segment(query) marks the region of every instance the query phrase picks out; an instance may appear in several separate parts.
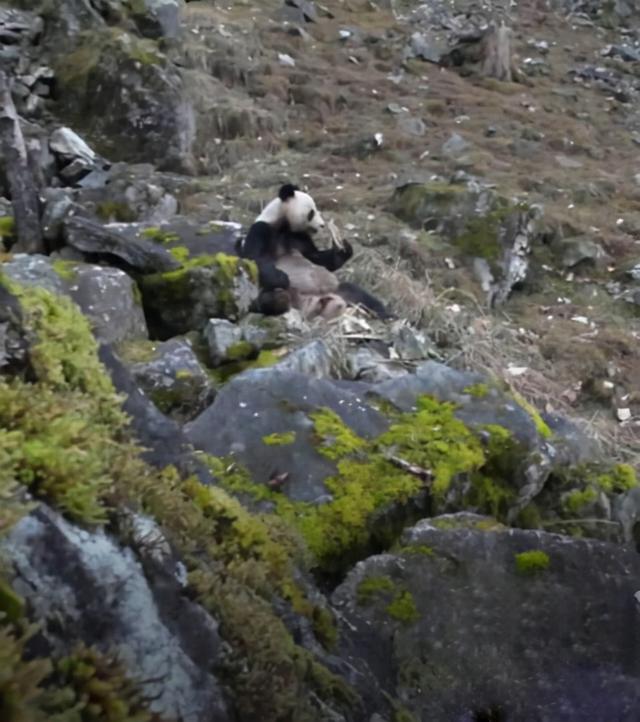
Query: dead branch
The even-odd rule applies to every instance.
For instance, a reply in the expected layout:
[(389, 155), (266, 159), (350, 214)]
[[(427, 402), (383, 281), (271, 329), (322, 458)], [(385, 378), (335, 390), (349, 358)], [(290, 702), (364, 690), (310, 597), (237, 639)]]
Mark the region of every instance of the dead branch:
[(20, 126), (19, 118), (12, 99), (9, 80), (4, 72), (0, 72), (0, 155), (3, 159), (12, 202), (17, 241), (13, 247), (13, 251), (27, 253), (44, 253), (45, 248), (40, 219), (40, 212), (38, 190), (29, 166), (28, 154)]

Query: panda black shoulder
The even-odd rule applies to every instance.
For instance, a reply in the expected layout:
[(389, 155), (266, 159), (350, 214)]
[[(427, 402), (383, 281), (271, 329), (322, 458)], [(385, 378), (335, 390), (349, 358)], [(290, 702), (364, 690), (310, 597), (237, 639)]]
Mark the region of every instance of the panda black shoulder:
[(274, 251), (273, 245), (275, 238), (275, 233), (273, 227), (269, 223), (262, 221), (257, 221), (252, 224), (245, 239), (241, 242), (240, 249), (240, 255), (243, 257), (256, 259), (268, 255), (272, 255)]

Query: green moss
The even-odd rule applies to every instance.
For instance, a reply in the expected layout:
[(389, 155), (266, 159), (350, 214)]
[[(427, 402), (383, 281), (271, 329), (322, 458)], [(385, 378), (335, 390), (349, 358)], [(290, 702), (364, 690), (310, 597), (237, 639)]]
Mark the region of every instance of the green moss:
[(530, 503), (520, 511), (516, 519), (516, 526), (527, 529), (539, 529), (542, 525), (542, 517), (539, 507), (534, 503)]
[(413, 597), (409, 591), (405, 590), (398, 594), (390, 604), (386, 608), (387, 613), (394, 619), (406, 624), (410, 624), (418, 620), (420, 616)]
[(396, 590), (396, 585), (389, 577), (383, 576), (372, 576), (364, 579), (357, 585), (356, 594), (357, 603), (362, 606), (370, 604), (377, 595), (384, 593), (394, 593)]
[(386, 600), (385, 610), (389, 616), (398, 621), (405, 623), (412, 623), (420, 617), (413, 598), (410, 592), (399, 587), (393, 580), (386, 576), (371, 576), (361, 580), (356, 589), (356, 600), (359, 605), (364, 606), (372, 604), (379, 600)]
[(0, 624), (7, 621), (15, 624), (24, 616), (25, 608), (24, 600), (19, 595), (15, 593), (11, 586), (0, 577)]
[(326, 650), (332, 650), (335, 646), (338, 640), (339, 635), (337, 626), (333, 615), (330, 610), (323, 607), (315, 607), (312, 616), (312, 623), (314, 634)]
[(15, 238), (15, 219), (11, 216), (0, 217), (0, 245), (4, 244), (7, 248)]
[(150, 227), (145, 229), (141, 232), (141, 236), (146, 239), (148, 239), (160, 244), (167, 244), (176, 242), (180, 240), (180, 236), (173, 232), (165, 231), (158, 227)]
[(183, 265), (187, 262), (190, 256), (190, 250), (185, 246), (176, 246), (169, 249), (169, 252), (177, 262)]
[(434, 477), (432, 487), (435, 497), (443, 496), (455, 475), (480, 468), (485, 463), (485, 456), (478, 439), (462, 422), (455, 418), (454, 413), (455, 408), (452, 404), (439, 402), (427, 396), (418, 399), (417, 404), (418, 409), (415, 413), (405, 415), (377, 440), (376, 445), (377, 449), (396, 449), (399, 456), (405, 460), (431, 471)]
[(467, 387), (464, 389), (464, 393), (469, 394), (476, 398), (483, 398), (487, 396), (489, 392), (489, 385), (481, 383), (477, 383)]
[(607, 493), (622, 493), (631, 489), (638, 485), (638, 481), (635, 470), (629, 464), (616, 464), (610, 472), (599, 475), (596, 480), (597, 485)]
[(124, 361), (131, 364), (136, 363), (147, 363), (154, 359), (156, 354), (157, 344), (156, 342), (145, 340), (128, 340), (119, 343), (116, 347), (117, 355)]
[(115, 656), (104, 655), (94, 649), (81, 646), (71, 655), (56, 662), (53, 667), (53, 678), (47, 681), (58, 689), (45, 695), (42, 706), (53, 722), (71, 720), (86, 722), (93, 719), (111, 722), (160, 722), (160, 718), (149, 710), (150, 700), (145, 699), (137, 682), (129, 678), (125, 669)]
[(104, 201), (97, 204), (96, 209), (96, 215), (105, 222), (131, 223), (136, 221), (136, 214), (126, 203), (114, 201)]
[(590, 486), (581, 490), (574, 490), (565, 495), (562, 499), (563, 506), (571, 515), (579, 515), (584, 509), (586, 507), (594, 503), (598, 498), (598, 493), (595, 488)]
[(549, 426), (544, 421), (536, 408), (522, 397), (521, 395), (516, 392), (512, 392), (513, 398), (529, 415), (535, 423), (536, 429), (541, 436), (546, 439), (552, 437), (552, 432)]
[(140, 285), (144, 294), (153, 296), (155, 305), (171, 304), (184, 305), (195, 303), (193, 277), (192, 271), (197, 268), (207, 268), (211, 270), (218, 296), (220, 317), (232, 317), (236, 309), (233, 300), (231, 290), (237, 278), (244, 273), (252, 279), (257, 278), (257, 268), (254, 262), (247, 259), (242, 259), (222, 253), (212, 255), (205, 255), (187, 259), (180, 268), (171, 271), (143, 276), (140, 280)]
[(240, 341), (230, 345), (226, 351), (226, 356), (229, 361), (235, 361), (248, 358), (255, 355), (256, 351), (255, 347), (250, 343), (246, 341)]
[(290, 432), (275, 433), (265, 436), (262, 439), (263, 443), (269, 446), (278, 446), (289, 445), (295, 442), (296, 436), (295, 430)]
[(433, 548), (429, 546), (425, 545), (411, 545), (398, 548), (398, 554), (431, 557), (435, 556), (435, 552)]
[(515, 562), (517, 571), (522, 574), (531, 575), (541, 572), (547, 569), (550, 563), (550, 559), (547, 553), (540, 550), (533, 550), (524, 552), (515, 555)]
[(259, 368), (265, 368), (273, 365), (281, 359), (272, 351), (268, 350), (261, 350), (256, 359), (245, 360), (226, 363), (214, 369), (209, 370), (210, 375), (217, 385), (222, 385), (232, 378), (236, 375), (250, 369)]
[(56, 259), (52, 265), (53, 269), (61, 279), (72, 282), (77, 276), (77, 263), (72, 261), (68, 261), (60, 259)]
[(469, 529), (488, 532), (503, 531), (508, 528), (496, 520), (491, 518), (471, 519), (452, 515), (438, 518), (431, 519), (429, 523), (437, 529), (446, 530), (465, 529)]
[(503, 518), (507, 512), (516, 495), (512, 487), (505, 481), (501, 479), (495, 479), (483, 473), (472, 475), (470, 488), (464, 499), (465, 505), (475, 508), (481, 513), (488, 514), (494, 517)]
[(366, 448), (366, 441), (357, 436), (349, 427), (345, 425), (337, 414), (329, 409), (323, 409), (309, 414), (314, 424), (315, 431), (319, 438), (318, 444), (320, 452), (328, 458), (335, 460)]
[(391, 203), (390, 210), (401, 219), (410, 224), (420, 227), (426, 219), (443, 214), (458, 202), (464, 190), (464, 186), (451, 184), (435, 181), (424, 184), (413, 183), (405, 186), (397, 191)]
[(416, 412), (397, 415), (388, 431), (371, 441), (360, 437), (342, 422), (336, 413), (325, 408), (309, 414), (314, 423), (314, 436), (319, 453), (335, 462), (337, 473), (325, 480), (325, 485), (332, 498), (330, 502), (320, 505), (293, 502), (281, 494), (271, 492), (245, 478), (240, 485), (237, 479), (222, 481), (226, 488), (249, 495), (258, 500), (268, 500), (273, 503), (279, 515), (300, 532), (314, 558), (314, 565), (328, 572), (338, 571), (364, 554), (372, 552), (376, 544), (389, 544), (401, 526), (408, 519), (400, 514), (397, 521), (388, 523), (377, 514), (393, 505), (398, 509), (409, 508), (412, 499), (424, 489), (423, 479), (404, 471), (387, 458), (391, 454), (433, 472), (434, 477), (432, 487), (436, 499), (443, 496), (452, 480), (458, 474), (473, 473), (489, 461), (478, 438), (453, 416), (453, 405), (438, 402), (428, 396), (418, 400)]

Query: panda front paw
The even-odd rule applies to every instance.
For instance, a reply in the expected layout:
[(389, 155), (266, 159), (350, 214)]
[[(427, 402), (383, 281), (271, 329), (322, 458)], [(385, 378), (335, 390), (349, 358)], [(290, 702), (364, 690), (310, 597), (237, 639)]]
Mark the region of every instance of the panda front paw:
[(337, 256), (341, 260), (341, 265), (350, 259), (353, 255), (353, 249), (350, 243), (346, 240), (342, 242), (342, 247), (334, 246), (334, 250)]

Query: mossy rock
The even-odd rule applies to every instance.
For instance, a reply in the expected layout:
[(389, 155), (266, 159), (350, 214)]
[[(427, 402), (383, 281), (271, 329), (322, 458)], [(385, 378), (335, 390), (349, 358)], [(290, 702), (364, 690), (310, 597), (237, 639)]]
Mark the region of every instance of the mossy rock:
[(139, 281), (143, 304), (153, 336), (164, 339), (194, 330), (202, 330), (210, 318), (222, 318), (236, 320), (248, 312), (251, 303), (258, 293), (256, 282), (256, 268), (254, 262), (220, 253), (210, 256), (202, 256), (186, 262), (178, 270), (142, 276)]
[(436, 181), (424, 183), (410, 183), (397, 189), (389, 204), (389, 210), (412, 227), (434, 232), (450, 243), (465, 257), (479, 257), (493, 263), (501, 259), (504, 251), (501, 241), (501, 232), (512, 216), (527, 209), (526, 205), (514, 203), (490, 189), (470, 189), (463, 185)]
[(55, 55), (54, 64), (60, 99), (59, 109), (65, 119), (85, 135), (97, 151), (106, 157), (127, 162), (153, 162), (162, 166), (188, 169), (194, 135), (178, 71), (171, 65), (154, 40), (140, 38), (115, 26), (81, 33), (74, 49), (67, 54)]

